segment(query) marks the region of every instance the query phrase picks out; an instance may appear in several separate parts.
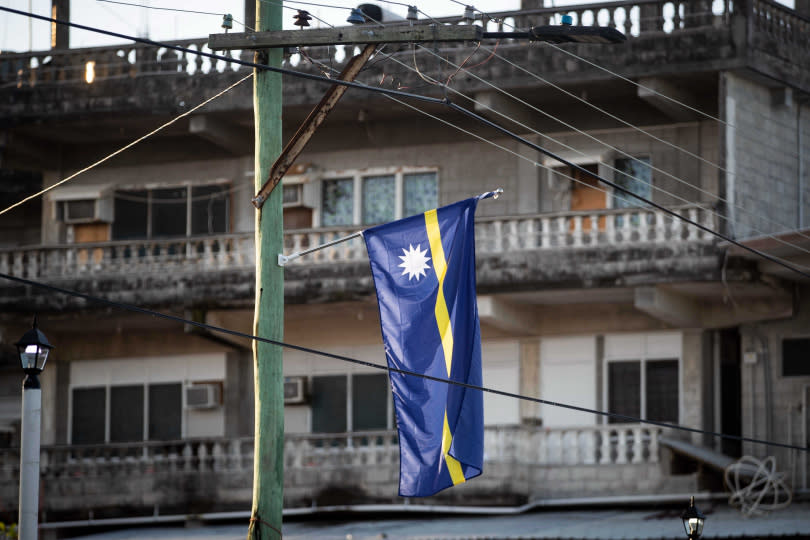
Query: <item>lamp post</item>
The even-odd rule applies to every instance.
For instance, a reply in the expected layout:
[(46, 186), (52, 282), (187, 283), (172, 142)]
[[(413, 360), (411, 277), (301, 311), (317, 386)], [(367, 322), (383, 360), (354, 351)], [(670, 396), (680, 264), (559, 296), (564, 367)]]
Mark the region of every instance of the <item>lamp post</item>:
[(705, 519), (705, 515), (700, 512), (694, 505), (694, 495), (690, 499), (690, 506), (683, 513), (681, 517), (686, 534), (690, 540), (697, 540), (702, 534)]
[(22, 368), (26, 375), (23, 382), (22, 403), (22, 419), (18, 532), (20, 540), (36, 540), (38, 533), (38, 520), (40, 445), (41, 413), (41, 388), (38, 376), (43, 370), (49, 353), (53, 347), (42, 332), (37, 327), (37, 321), (35, 316), (32, 328), (25, 333), (16, 344)]

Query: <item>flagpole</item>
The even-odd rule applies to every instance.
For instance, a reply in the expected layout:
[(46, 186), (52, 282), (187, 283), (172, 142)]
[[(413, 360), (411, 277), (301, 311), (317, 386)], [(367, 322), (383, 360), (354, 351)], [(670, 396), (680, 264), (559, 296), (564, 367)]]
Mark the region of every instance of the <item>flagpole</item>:
[(288, 255), (278, 254), (278, 265), (283, 267), (290, 261), (304, 255), (344, 242), (363, 235), (363, 231), (358, 231), (354, 233), (311, 248)]
[[(282, 267), (292, 260), (313, 252), (345, 242), (363, 235), (363, 231), (358, 231), (351, 234), (311, 248), (287, 255), (279, 253), (277, 257), (277, 264)], [(503, 193), (503, 188), (497, 188), (496, 190), (479, 194), (479, 199), (491, 198), (496, 199)]]

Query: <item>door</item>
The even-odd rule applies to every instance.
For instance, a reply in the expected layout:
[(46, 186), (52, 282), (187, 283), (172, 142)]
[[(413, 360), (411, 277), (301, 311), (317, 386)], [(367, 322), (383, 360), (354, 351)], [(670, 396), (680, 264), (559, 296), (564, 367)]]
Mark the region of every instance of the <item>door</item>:
[[(577, 169), (566, 167), (567, 170), (561, 172), (568, 175), (572, 179), (571, 198), (571, 211), (603, 210), (607, 208), (607, 193), (597, 179)], [(598, 174), (598, 164), (582, 165), (582, 167), (595, 175)], [(583, 218), (582, 226), (584, 230), (592, 230), (591, 217)], [(598, 226), (599, 230), (604, 230), (605, 226), (605, 216), (598, 217)], [(569, 227), (574, 228), (574, 220)]]
[[(77, 224), (73, 225), (74, 233), (74, 240), (76, 244), (85, 243), (92, 243), (105, 242), (110, 240), (110, 226), (108, 223), (99, 222), (91, 223)], [(77, 249), (77, 260), (80, 265), (84, 266), (91, 262), (94, 264), (99, 264), (103, 257), (103, 250), (100, 248), (95, 248), (91, 250), (83, 249)]]

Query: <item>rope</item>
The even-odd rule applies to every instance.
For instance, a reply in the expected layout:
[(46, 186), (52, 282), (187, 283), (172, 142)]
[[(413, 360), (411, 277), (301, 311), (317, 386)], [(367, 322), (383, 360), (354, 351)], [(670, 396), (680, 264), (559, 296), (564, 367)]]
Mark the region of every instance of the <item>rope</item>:
[(745, 517), (764, 514), (771, 511), (786, 507), (792, 502), (792, 493), (785, 481), (785, 473), (777, 472), (775, 459), (772, 455), (762, 460), (749, 456), (744, 456), (736, 462), (725, 468), (724, 477), (726, 488), (730, 490), (729, 505), (738, 506)]

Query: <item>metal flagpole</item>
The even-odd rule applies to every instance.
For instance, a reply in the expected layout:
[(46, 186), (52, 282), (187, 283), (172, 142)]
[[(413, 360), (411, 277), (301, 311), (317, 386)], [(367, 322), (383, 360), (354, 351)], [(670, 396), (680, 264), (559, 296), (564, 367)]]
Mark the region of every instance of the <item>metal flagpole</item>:
[(312, 248), (294, 253), (286, 256), (282, 254), (278, 254), (278, 265), (283, 267), (288, 262), (301, 256), (350, 240), (354, 238), (362, 236), (363, 232), (359, 231), (352, 234), (331, 241)]
[[(278, 254), (277, 264), (282, 267), (292, 260), (307, 254), (359, 237), (363, 236), (363, 231), (359, 231), (348, 235), (314, 247), (291, 254), (290, 255)], [(497, 199), (503, 191), (502, 187), (489, 192), (482, 193), (479, 197), (480, 199), (489, 198)]]

